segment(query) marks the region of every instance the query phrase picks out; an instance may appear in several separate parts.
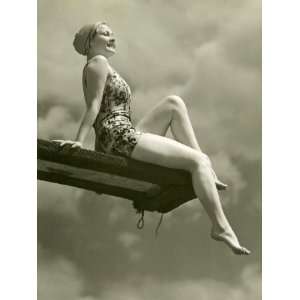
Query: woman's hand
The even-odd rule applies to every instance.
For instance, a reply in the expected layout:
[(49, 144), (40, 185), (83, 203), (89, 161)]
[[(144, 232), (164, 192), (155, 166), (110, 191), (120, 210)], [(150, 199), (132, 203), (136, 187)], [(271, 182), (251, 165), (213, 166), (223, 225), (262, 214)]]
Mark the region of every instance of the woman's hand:
[(83, 148), (83, 147), (82, 143), (78, 141), (64, 140), (51, 140), (54, 142), (58, 142), (60, 145), (62, 147), (66, 145), (71, 145), (71, 148)]

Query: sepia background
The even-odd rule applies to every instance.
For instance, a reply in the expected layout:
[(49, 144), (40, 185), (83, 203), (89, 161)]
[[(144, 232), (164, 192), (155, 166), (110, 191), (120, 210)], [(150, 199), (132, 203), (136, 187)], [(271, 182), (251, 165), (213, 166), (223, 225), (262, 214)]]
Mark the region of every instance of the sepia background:
[[(39, 0), (38, 5), (38, 137), (46, 139), (62, 138), (73, 139), (77, 131), (84, 108), (83, 95), (81, 85), (81, 71), (86, 59), (74, 52), (72, 44), (74, 34), (83, 24), (102, 20), (108, 22), (115, 34), (117, 42), (117, 52), (110, 62), (128, 82), (133, 93), (133, 105), (134, 123), (166, 95), (178, 94), (185, 100), (201, 147), (211, 157), (217, 174), (231, 187), (221, 195), (225, 211), (242, 243), (253, 251), (249, 257), (234, 256), (226, 246), (209, 239), (210, 223), (200, 203), (195, 200), (166, 215), (157, 238), (153, 234), (160, 215), (147, 213), (145, 228), (141, 231), (136, 228), (137, 216), (132, 208), (131, 201), (97, 194), (65, 186), (38, 181), (38, 299), (74, 299), (78, 300), (127, 299), (226, 299), (260, 299), (261, 295), (261, 10), (259, 1), (215, 0), (189, 1), (157, 1)], [(93, 148), (93, 132), (85, 143), (88, 148)]]

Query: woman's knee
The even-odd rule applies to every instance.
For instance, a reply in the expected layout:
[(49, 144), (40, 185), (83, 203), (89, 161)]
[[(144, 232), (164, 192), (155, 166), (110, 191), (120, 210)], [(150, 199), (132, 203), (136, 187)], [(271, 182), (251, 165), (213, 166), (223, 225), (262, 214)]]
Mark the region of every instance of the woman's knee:
[(210, 167), (210, 166), (206, 158), (205, 157), (201, 152), (196, 152), (191, 158), (191, 162), (189, 168), (190, 172), (194, 172), (196, 170), (200, 170), (204, 172), (207, 171), (209, 171)]
[(165, 98), (165, 102), (169, 109), (173, 112), (183, 112), (181, 111), (186, 110), (186, 106), (184, 100), (180, 97), (176, 95), (170, 95)]

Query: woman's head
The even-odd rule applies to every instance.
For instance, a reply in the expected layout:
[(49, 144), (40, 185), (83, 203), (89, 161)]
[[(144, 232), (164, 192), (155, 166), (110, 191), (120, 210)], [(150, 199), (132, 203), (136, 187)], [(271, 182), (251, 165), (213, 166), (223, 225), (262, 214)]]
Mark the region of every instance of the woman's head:
[(109, 26), (104, 22), (98, 22), (94, 24), (88, 24), (84, 26), (76, 33), (74, 38), (73, 45), (76, 51), (82, 55), (91, 56), (100, 54), (108, 58), (114, 54), (116, 49), (115, 38), (113, 37), (113, 33)]

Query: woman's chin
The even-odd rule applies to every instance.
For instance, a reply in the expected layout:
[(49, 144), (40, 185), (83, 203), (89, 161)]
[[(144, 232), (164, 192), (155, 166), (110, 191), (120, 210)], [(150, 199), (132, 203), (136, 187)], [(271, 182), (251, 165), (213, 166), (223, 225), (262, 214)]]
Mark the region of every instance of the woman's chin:
[(116, 53), (116, 49), (115, 48), (107, 47), (106, 46), (106, 51), (110, 57), (111, 56), (114, 55)]

